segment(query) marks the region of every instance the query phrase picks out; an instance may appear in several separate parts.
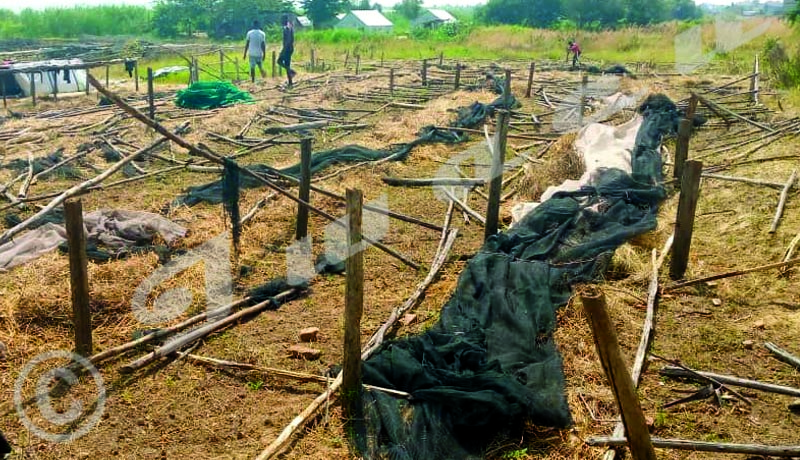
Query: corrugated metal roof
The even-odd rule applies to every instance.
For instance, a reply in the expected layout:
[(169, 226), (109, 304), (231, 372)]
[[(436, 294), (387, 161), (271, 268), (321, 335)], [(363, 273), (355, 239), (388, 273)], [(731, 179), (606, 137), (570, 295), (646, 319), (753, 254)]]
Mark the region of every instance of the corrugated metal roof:
[(298, 16), (297, 19), (300, 24), (304, 27), (310, 27), (312, 24), (311, 20), (308, 17), (304, 16)]
[(428, 11), (434, 16), (438, 19), (445, 22), (456, 22), (456, 18), (446, 11), (441, 9), (429, 9)]
[(368, 27), (392, 27), (393, 23), (386, 18), (382, 13), (376, 10), (353, 10), (349, 12), (352, 14)]

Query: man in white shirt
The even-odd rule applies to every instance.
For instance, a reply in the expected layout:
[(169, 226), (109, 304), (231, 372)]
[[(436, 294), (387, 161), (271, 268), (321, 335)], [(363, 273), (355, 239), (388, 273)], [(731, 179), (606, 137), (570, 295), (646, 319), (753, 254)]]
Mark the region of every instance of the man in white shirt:
[(259, 68), (262, 78), (266, 78), (266, 73), (263, 67), (263, 62), (266, 51), (266, 35), (260, 28), (259, 20), (255, 20), (253, 23), (253, 28), (247, 33), (243, 59), (247, 57), (249, 51), (250, 56), (250, 70), (251, 82), (255, 83), (255, 70), (256, 66)]

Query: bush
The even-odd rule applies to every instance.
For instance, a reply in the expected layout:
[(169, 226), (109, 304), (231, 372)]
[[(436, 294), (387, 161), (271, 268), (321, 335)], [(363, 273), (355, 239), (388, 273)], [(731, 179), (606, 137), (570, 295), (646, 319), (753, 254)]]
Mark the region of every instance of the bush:
[(790, 56), (790, 54), (782, 44), (776, 38), (769, 38), (765, 44), (764, 50), (766, 57), (766, 62), (770, 78), (773, 79), (778, 87), (787, 89), (791, 88), (800, 87), (800, 49), (794, 51), (794, 56)]

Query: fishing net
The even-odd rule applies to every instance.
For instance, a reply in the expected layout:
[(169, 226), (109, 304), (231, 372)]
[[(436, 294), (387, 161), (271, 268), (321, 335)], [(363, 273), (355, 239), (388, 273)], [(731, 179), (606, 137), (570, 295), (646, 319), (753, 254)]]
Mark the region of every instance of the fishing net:
[(205, 110), (228, 106), (238, 103), (244, 103), (253, 102), (252, 96), (247, 92), (239, 89), (234, 85), (227, 81), (210, 81), (206, 82), (198, 82), (194, 83), (188, 88), (178, 91), (176, 95), (176, 106), (184, 108)]
[(632, 156), (632, 175), (617, 169), (601, 170), (594, 184), (573, 192), (560, 192), (531, 212), (513, 229), (490, 238), (461, 274), (455, 292), (443, 308), (438, 322), (422, 335), (386, 342), (363, 365), (364, 383), (411, 393), (411, 400), (401, 399), (376, 391), (364, 392), (364, 410), (366, 421), (356, 442), (367, 458), (413, 460), (479, 459), (491, 441), (528, 421), (540, 426), (566, 428), (572, 421), (565, 394), (562, 362), (553, 339), (557, 309), (568, 302), (573, 284), (597, 280), (607, 266), (616, 248), (632, 237), (655, 229), (658, 206), (664, 198), (659, 150), (663, 135), (675, 133), (679, 114), (672, 102), (664, 96), (650, 97), (639, 109), (644, 118)]
[[(60, 148), (53, 153), (33, 159), (33, 173), (38, 174), (54, 166), (64, 160), (64, 150)], [(44, 179), (56, 177), (63, 178), (81, 178), (81, 174), (79, 170), (68, 163), (57, 167), (40, 178)], [(29, 163), (27, 159), (18, 158), (9, 161), (1, 167), (20, 173), (27, 172), (29, 168)]]
[[(500, 108), (517, 106), (518, 102), (512, 95), (506, 100), (502, 95), (489, 104), (475, 102), (469, 106), (458, 109), (457, 117), (448, 128), (439, 128), (432, 126), (423, 127), (417, 134), (417, 138), (410, 142), (395, 144), (385, 149), (372, 149), (357, 145), (349, 145), (316, 153), (311, 157), (311, 173), (316, 174), (334, 165), (376, 161), (403, 161), (407, 159), (414, 148), (420, 145), (438, 143), (453, 144), (468, 141), (468, 135), (457, 128), (475, 128), (480, 126)], [(184, 195), (177, 197), (171, 204), (172, 208), (183, 205), (192, 206), (202, 202), (218, 204), (223, 202), (223, 180), (221, 179), (203, 185), (189, 187)], [(249, 165), (247, 169), (273, 179), (278, 179), (280, 175), (287, 175), (299, 179), (302, 165), (298, 163), (280, 170), (263, 164)], [(241, 175), (238, 187), (248, 189), (264, 186), (262, 182), (247, 175)]]

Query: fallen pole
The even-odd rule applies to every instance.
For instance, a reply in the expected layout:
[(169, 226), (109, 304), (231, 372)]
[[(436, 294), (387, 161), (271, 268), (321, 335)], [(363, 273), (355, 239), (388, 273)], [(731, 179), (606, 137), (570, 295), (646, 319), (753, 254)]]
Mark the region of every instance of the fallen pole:
[(797, 357), (779, 347), (775, 344), (770, 342), (765, 342), (764, 345), (778, 360), (790, 365), (799, 370), (800, 370), (800, 358)]
[(798, 170), (794, 169), (789, 179), (785, 185), (781, 193), (776, 213), (773, 219), (771, 227), (768, 233), (775, 233), (783, 213), (786, 202), (787, 201), (789, 192), (793, 186), (798, 174)]
[(746, 269), (732, 271), (687, 281), (675, 283), (665, 287), (662, 291), (662, 293), (671, 292), (678, 289), (716, 280), (767, 270), (775, 268), (783, 269), (795, 265), (800, 264), (800, 258), (797, 258), (789, 260)]
[[(717, 443), (713, 442), (696, 441), (652, 437), (651, 439), (653, 446), (659, 448), (692, 451), (737, 454), (761, 455), (769, 457), (793, 457), (800, 456), (800, 446), (773, 446), (750, 444)], [(600, 437), (589, 438), (586, 443), (591, 446), (614, 447), (626, 445), (628, 441), (624, 438)]]
[(390, 177), (383, 177), (382, 181), (388, 185), (393, 186), (421, 187), (430, 186), (459, 186), (468, 187), (481, 186), (486, 184), (486, 180), (481, 178), (431, 178), (417, 179)]
[(733, 376), (699, 371), (690, 371), (674, 366), (665, 366), (660, 371), (661, 375), (672, 377), (685, 378), (698, 380), (700, 377), (726, 385), (752, 389), (772, 393), (796, 397), (800, 397), (800, 389), (791, 387), (761, 382), (753, 380), (744, 379)]

